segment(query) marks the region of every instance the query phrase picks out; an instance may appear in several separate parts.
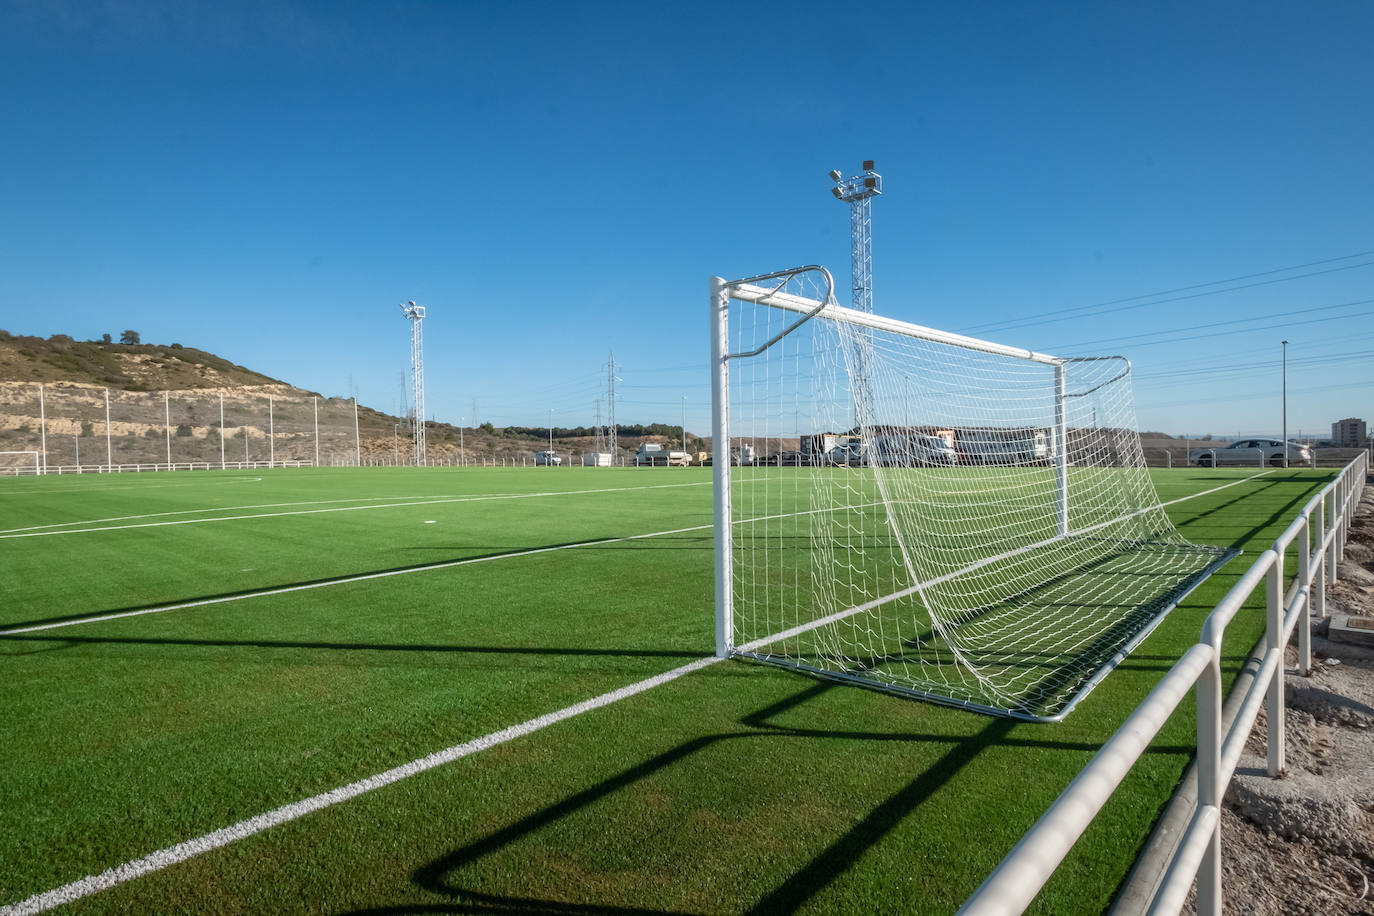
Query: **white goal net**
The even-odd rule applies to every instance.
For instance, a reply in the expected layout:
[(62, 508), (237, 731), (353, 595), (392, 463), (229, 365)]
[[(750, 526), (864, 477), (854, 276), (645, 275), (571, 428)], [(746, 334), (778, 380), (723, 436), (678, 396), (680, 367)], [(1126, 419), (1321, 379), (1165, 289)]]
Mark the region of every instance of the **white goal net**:
[(1062, 717), (1192, 589), (1232, 555), (1228, 550), (1188, 543), (1167, 519), (1145, 467), (1134, 416), (1129, 363), (1121, 357), (1061, 358), (967, 338), (836, 306), (828, 272), (812, 267), (712, 286), (718, 653), (748, 656), (843, 680), (1017, 718), (1051, 720)]
[(40, 475), (40, 460), (38, 451), (0, 451), (0, 476)]

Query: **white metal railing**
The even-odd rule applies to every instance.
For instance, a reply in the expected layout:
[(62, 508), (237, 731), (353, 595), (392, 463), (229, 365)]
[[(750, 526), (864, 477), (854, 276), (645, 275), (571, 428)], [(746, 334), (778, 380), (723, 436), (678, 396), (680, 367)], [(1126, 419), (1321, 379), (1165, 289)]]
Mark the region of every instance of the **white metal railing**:
[[(1220, 916), (1222, 911), (1220, 815), (1222, 798), (1262, 704), (1267, 712), (1267, 772), (1274, 777), (1284, 768), (1284, 649), (1297, 628), (1300, 674), (1311, 671), (1310, 614), (1325, 615), (1326, 585), (1334, 582), (1370, 463), (1369, 454), (1363, 452), (1342, 469), (1336, 479), (1314, 496), (1268, 550), (1262, 553), (1205, 620), (1200, 640), (1188, 650), (959, 910), (971, 916), (1012, 916), (1025, 910), (1192, 687), (1196, 685), (1198, 798), (1196, 811), (1184, 832), (1148, 911), (1152, 914), (1178, 914), (1195, 877), (1198, 883), (1197, 910), (1200, 916)], [(1262, 582), (1266, 597), (1266, 631), (1263, 661), (1228, 732), (1222, 729), (1221, 645), (1227, 625)], [(1298, 571), (1291, 588), (1284, 589), (1283, 570), (1287, 548), (1298, 541)]]

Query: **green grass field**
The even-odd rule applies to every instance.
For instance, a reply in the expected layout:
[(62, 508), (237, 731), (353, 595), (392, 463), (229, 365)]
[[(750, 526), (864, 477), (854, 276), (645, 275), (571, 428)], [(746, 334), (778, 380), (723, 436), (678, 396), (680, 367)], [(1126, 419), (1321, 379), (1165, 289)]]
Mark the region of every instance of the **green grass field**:
[[(0, 479), (0, 708), (0, 908), (44, 892), (708, 657), (713, 649), (711, 489), (705, 470), (530, 469), (333, 469)], [(1191, 642), (1214, 603), (1332, 473), (1319, 471), (1181, 470), (1153, 472), (1163, 501), (1243, 481), (1168, 509), (1186, 538), (1247, 551), (1194, 593), (1060, 725), (1018, 723), (825, 682), (756, 663), (723, 661), (65, 904), (69, 912), (949, 913), (966, 898)], [(1098, 913), (1108, 903), (1191, 755), (1193, 720), (1187, 708), (1176, 715), (1036, 903), (1039, 913)], [(1225, 650), (1231, 677), (1264, 627), (1258, 602), (1233, 622)]]

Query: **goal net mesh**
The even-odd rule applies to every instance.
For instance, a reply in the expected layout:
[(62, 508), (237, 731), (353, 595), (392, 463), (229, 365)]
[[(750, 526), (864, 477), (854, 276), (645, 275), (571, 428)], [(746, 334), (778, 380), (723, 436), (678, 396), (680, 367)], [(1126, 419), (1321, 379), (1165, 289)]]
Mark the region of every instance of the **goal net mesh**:
[[(728, 359), (730, 475), (731, 651), (833, 677), (1020, 718), (1060, 718), (1231, 552), (1186, 541), (1167, 518), (1145, 467), (1134, 415), (1128, 362), (1119, 358), (1060, 360), (1032, 353), (1022, 358), (914, 336), (910, 325), (891, 330), (855, 324), (856, 312), (830, 307), (754, 356)], [(789, 308), (731, 297), (728, 312), (728, 353), (748, 354), (802, 317), (797, 311), (828, 296), (818, 271), (760, 284), (797, 297)]]

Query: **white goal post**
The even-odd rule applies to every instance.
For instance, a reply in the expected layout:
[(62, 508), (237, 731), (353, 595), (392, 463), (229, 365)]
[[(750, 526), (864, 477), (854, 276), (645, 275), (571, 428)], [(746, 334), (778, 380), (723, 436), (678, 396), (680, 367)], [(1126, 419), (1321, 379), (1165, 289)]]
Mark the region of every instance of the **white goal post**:
[(1061, 719), (1195, 587), (1235, 552), (1188, 543), (1166, 517), (1146, 470), (1135, 421), (1128, 360), (1116, 356), (1060, 357), (1012, 347), (838, 306), (828, 270), (812, 265), (735, 281), (711, 279), (716, 654), (745, 656), (839, 680), (1000, 715), (1040, 721)]
[(41, 470), (39, 451), (0, 451), (0, 476), (41, 475)]

